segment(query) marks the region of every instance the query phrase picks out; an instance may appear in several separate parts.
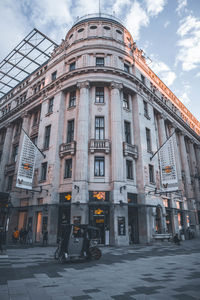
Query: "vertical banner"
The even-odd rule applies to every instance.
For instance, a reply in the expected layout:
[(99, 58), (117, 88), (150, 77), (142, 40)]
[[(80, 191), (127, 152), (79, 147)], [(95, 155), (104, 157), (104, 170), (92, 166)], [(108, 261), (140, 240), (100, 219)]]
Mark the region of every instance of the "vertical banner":
[(162, 185), (171, 184), (177, 184), (178, 183), (176, 167), (175, 157), (173, 140), (174, 136), (171, 136), (169, 139), (163, 146), (160, 150), (159, 153), (159, 157), (161, 172), (161, 181)]
[(20, 157), (19, 165), (18, 170), (16, 183), (16, 187), (30, 190), (32, 189), (32, 185), (34, 173), (34, 168), (36, 157), (37, 152), (37, 148), (26, 134), (24, 134), (23, 142)]

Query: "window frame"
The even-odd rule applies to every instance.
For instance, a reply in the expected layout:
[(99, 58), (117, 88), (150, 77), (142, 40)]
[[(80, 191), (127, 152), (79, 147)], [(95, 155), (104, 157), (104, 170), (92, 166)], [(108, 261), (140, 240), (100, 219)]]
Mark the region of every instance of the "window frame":
[(43, 162), (41, 165), (41, 176), (40, 180), (42, 181), (46, 181), (47, 179), (47, 162)]
[(64, 179), (68, 179), (72, 178), (72, 158), (68, 159), (65, 160), (64, 175)]
[(105, 65), (105, 61), (104, 57), (99, 57), (101, 56), (97, 57), (96, 58), (96, 66), (101, 67), (103, 67)]
[(54, 97), (53, 97), (49, 99), (48, 106), (48, 114), (53, 113)]
[(96, 87), (95, 90), (95, 103), (102, 103), (100, 104), (104, 103), (104, 87)]
[(68, 119), (67, 126), (67, 143), (70, 143), (74, 141), (74, 130), (75, 120), (73, 119), (69, 120)]
[(124, 109), (128, 109), (129, 110), (130, 109), (129, 100), (129, 94), (124, 92), (123, 93), (123, 107)]
[(126, 63), (124, 63), (124, 70), (126, 73), (130, 73), (130, 66)]
[[(95, 139), (98, 140), (104, 140), (105, 138), (105, 120), (104, 116), (95, 116)], [(103, 125), (102, 127), (101, 122), (103, 119)]]
[(77, 106), (76, 105), (76, 90), (74, 90), (70, 92), (69, 95), (69, 108)]
[(76, 69), (76, 62), (74, 61), (70, 63), (69, 66), (69, 71), (72, 71)]
[(124, 123), (124, 129), (125, 141), (127, 144), (131, 144), (132, 143), (131, 136), (131, 124), (130, 122), (125, 120)]
[(152, 147), (151, 134), (151, 130), (150, 129), (146, 127), (145, 130), (146, 134), (146, 138), (147, 150), (148, 152), (152, 153)]
[(49, 149), (50, 141), (51, 129), (51, 125), (49, 125), (45, 127), (45, 132), (44, 141), (44, 145), (43, 149), (45, 150)]
[(133, 161), (128, 159), (126, 159), (126, 179), (133, 180), (134, 180), (133, 171)]
[(149, 183), (151, 184), (155, 184), (155, 179), (154, 170), (154, 166), (150, 164), (149, 165)]
[(57, 79), (57, 71), (54, 71), (51, 75), (51, 80), (54, 81)]
[(104, 177), (105, 175), (105, 157), (103, 156), (95, 156), (94, 159), (94, 177)]

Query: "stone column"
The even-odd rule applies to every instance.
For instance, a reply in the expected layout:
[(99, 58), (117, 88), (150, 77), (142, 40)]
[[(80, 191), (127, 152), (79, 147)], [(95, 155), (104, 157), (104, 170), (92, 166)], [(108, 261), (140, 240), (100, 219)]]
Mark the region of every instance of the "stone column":
[(164, 142), (165, 142), (167, 138), (165, 128), (165, 116), (163, 114), (159, 114), (161, 115), (158, 115), (157, 121), (158, 127), (158, 132), (159, 142), (160, 146), (162, 146)]
[[(185, 142), (184, 134), (182, 131), (179, 135), (180, 147), (181, 161), (182, 165), (182, 169), (184, 173), (185, 180), (184, 183), (185, 193), (187, 200), (188, 208), (189, 210), (193, 210), (193, 206), (191, 202), (191, 200), (193, 197), (193, 193), (191, 183), (190, 171), (189, 166), (187, 155), (186, 147)], [(195, 217), (193, 212), (189, 212), (190, 219), (190, 223), (194, 225), (196, 223), (195, 221)]]
[[(74, 202), (87, 203), (89, 198), (88, 191), (88, 156), (89, 122), (89, 81), (80, 82), (76, 85), (79, 89), (80, 93), (78, 107), (77, 117), (75, 126), (76, 130), (76, 158), (75, 167), (74, 184), (72, 192), (72, 201)], [(81, 209), (81, 207), (77, 205), (72, 205), (72, 218), (76, 213), (78, 209), (79, 216), (81, 214), (82, 219), (81, 222), (84, 223), (88, 223), (88, 215), (86, 205), (83, 205)], [(76, 189), (74, 188), (76, 185)]]
[(10, 123), (5, 127), (7, 127), (6, 134), (3, 147), (2, 159), (1, 160), (0, 177), (0, 191), (5, 192), (6, 192), (5, 179), (5, 175), (4, 173), (6, 164), (10, 163), (9, 162), (10, 153), (11, 149), (12, 136), (13, 132), (13, 127), (11, 123)]

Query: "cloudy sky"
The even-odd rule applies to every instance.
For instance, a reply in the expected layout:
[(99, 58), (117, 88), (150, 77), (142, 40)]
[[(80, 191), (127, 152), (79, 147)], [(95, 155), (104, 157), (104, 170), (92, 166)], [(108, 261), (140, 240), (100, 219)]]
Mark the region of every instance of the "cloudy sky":
[[(123, 23), (131, 33), (139, 48), (144, 50), (149, 65), (194, 115), (200, 122), (200, 0), (101, 0), (101, 12), (113, 14), (123, 20)], [(99, 6), (99, 0), (0, 0), (0, 26), (1, 30), (0, 37), (0, 61), (35, 27), (58, 43), (64, 38), (67, 32), (73, 24), (76, 18), (91, 13), (98, 12)]]

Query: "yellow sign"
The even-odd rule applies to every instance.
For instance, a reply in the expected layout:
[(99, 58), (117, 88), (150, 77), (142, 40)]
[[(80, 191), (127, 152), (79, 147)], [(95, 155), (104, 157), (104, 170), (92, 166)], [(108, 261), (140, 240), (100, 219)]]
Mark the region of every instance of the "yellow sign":
[(170, 166), (166, 166), (164, 169), (165, 173), (171, 173), (172, 171), (172, 167)]
[(97, 215), (101, 215), (103, 213), (103, 209), (102, 211), (99, 207), (98, 209), (94, 211), (94, 214)]
[(104, 223), (104, 219), (96, 219), (96, 223)]
[(101, 200), (105, 201), (105, 192), (93, 192), (93, 197), (99, 199), (97, 200)]

